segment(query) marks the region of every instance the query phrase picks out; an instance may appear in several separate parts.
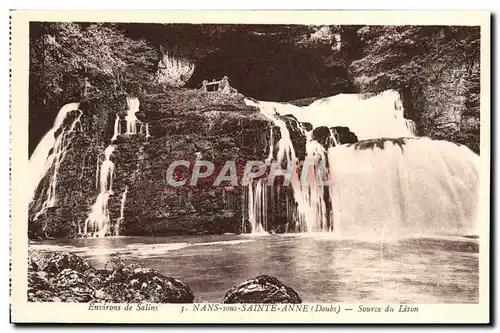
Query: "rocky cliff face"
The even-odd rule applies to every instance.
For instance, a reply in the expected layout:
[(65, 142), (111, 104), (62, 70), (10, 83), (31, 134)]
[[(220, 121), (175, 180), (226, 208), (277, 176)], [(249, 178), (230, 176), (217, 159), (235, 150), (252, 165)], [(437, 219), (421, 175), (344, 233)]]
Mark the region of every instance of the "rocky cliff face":
[(184, 86), (187, 81), (192, 75), (195, 68), (194, 63), (190, 59), (181, 57), (177, 57), (160, 47), (161, 58), (158, 64), (158, 69), (156, 73), (156, 78), (159, 83), (172, 87), (180, 87)]
[[(123, 123), (127, 113), (126, 96), (101, 97), (82, 102), (80, 106), (83, 112), (80, 131), (73, 137), (57, 172), (56, 203), (35, 219), (42, 204), (39, 194), (46, 190), (50, 178), (55, 174), (51, 168), (38, 187), (36, 199), (30, 206), (29, 237), (66, 237), (81, 236), (94, 230), (85, 229), (86, 221), (94, 204), (102, 193), (100, 180), (105, 154), (111, 144), (114, 148), (109, 159), (114, 165), (105, 215), (109, 215), (110, 235), (179, 235), (241, 233), (252, 231), (252, 214), (265, 215), (264, 230), (271, 232), (284, 232), (296, 230), (296, 208), (292, 187), (280, 185), (284, 178), (278, 176), (272, 187), (264, 186), (266, 190), (256, 190), (256, 182), (250, 186), (241, 185), (247, 161), (268, 161), (270, 156), (276, 156), (282, 131), (255, 107), (246, 105), (243, 95), (184, 89), (172, 89), (162, 93), (139, 96), (138, 127), (148, 124), (149, 136), (143, 131), (137, 134), (121, 134), (112, 142), (117, 114)], [(285, 124), (297, 158), (302, 162), (306, 156), (306, 138), (303, 132), (313, 130), (311, 123), (299, 123), (293, 115), (278, 116)], [(345, 127), (319, 127), (313, 131), (313, 138), (327, 147), (332, 145), (331, 133), (336, 132), (337, 143), (356, 143), (358, 138)], [(198, 160), (213, 162), (214, 171), (211, 175), (191, 183), (193, 167)], [(237, 173), (237, 184), (227, 180), (219, 184), (214, 184), (218, 176), (228, 174), (223, 168), (228, 162), (233, 163)], [(187, 180), (185, 185), (175, 187), (169, 181), (168, 168), (175, 161), (183, 161), (190, 165), (177, 167), (173, 175), (175, 181)], [(254, 207), (256, 196), (260, 196), (261, 208)]]
[(356, 31), (361, 43), (361, 58), (353, 61), (350, 66), (350, 74), (360, 92), (370, 92), (394, 89), (401, 93), (405, 109), (405, 117), (415, 121), (419, 135), (437, 139), (441, 139), (465, 145), (479, 154), (480, 120), (479, 100), (480, 86), (480, 29), (476, 26), (365, 26)]
[(479, 58), (469, 62), (458, 59), (452, 64), (440, 61), (430, 64), (426, 69), (427, 84), (422, 86), (421, 97), (422, 121), (425, 127), (423, 133), (435, 139), (441, 139), (466, 145), (474, 151), (479, 154), (480, 141), (479, 76)]
[(245, 95), (264, 100), (284, 101), (313, 96), (326, 96), (341, 92), (354, 92), (347, 70), (350, 57), (347, 53), (351, 46), (352, 28), (337, 26), (274, 25), (218, 24), (124, 24), (123, 27), (130, 35), (148, 39), (151, 44), (159, 47), (162, 60), (159, 64), (157, 74), (158, 81), (177, 86), (199, 88), (203, 80), (218, 80), (227, 75), (232, 85)]
[[(212, 186), (215, 176), (200, 181), (197, 186), (173, 187), (167, 183), (166, 173), (169, 165), (175, 160), (184, 160), (194, 163), (197, 158), (214, 162), (217, 173), (227, 160), (235, 161), (240, 175), (246, 162), (250, 160), (264, 161), (268, 154), (270, 124), (255, 108), (246, 106), (241, 95), (233, 95), (218, 93), (204, 93), (194, 90), (172, 90), (161, 94), (140, 96), (140, 111), (136, 114), (140, 120), (148, 123), (151, 136), (147, 138), (143, 135), (122, 135), (112, 144), (116, 147), (110, 159), (115, 166), (112, 188), (113, 192), (108, 202), (111, 222), (119, 218), (121, 194), (128, 188), (123, 222), (120, 227), (120, 235), (163, 235), (241, 232), (247, 223), (242, 213), (243, 188), (224, 183), (217, 187)], [(103, 153), (113, 134), (113, 123), (117, 113), (123, 113), (126, 108), (123, 98), (94, 100), (84, 103), (83, 129), (74, 139), (58, 173), (57, 200), (55, 207), (51, 208), (36, 221), (30, 221), (30, 236), (70, 237), (81, 232), (86, 218), (99, 192), (97, 175), (103, 159)], [(29, 212), (32, 217), (41, 203), (36, 201)], [(190, 178), (190, 174), (185, 172), (184, 177)], [(38, 191), (44, 188), (43, 180)]]

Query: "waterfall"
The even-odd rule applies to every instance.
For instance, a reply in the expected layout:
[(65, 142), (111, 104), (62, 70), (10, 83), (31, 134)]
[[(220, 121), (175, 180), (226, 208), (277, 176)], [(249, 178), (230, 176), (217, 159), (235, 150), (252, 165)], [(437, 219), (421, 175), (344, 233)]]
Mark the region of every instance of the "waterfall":
[(138, 118), (137, 120), (136, 114), (139, 110), (139, 106), (140, 104), (138, 98), (132, 97), (127, 97), (127, 102), (128, 108), (126, 118), (126, 133), (124, 134), (137, 134), (137, 124)]
[[(85, 222), (85, 235), (94, 235), (100, 237), (107, 236), (111, 231), (110, 218), (108, 206), (109, 197), (114, 194), (112, 188), (114, 168), (114, 164), (110, 159), (116, 147), (110, 144), (104, 151), (105, 158), (99, 169), (97, 164), (96, 177), (96, 188), (98, 185), (99, 193)], [(140, 127), (137, 131), (137, 125), (138, 121), (136, 114), (139, 110), (140, 103), (137, 97), (127, 97), (127, 101), (128, 109), (125, 117), (126, 123), (126, 130), (125, 134), (143, 134), (144, 129), (146, 139), (150, 137), (149, 131), (149, 127), (147, 123), (140, 123)], [(113, 232), (115, 236), (119, 235), (120, 226), (124, 218), (124, 210), (128, 189), (127, 185), (121, 197), (120, 212), (120, 216), (116, 221)], [(113, 142), (122, 134), (119, 114), (117, 112), (114, 124), (114, 132), (110, 142)]]
[[(286, 162), (285, 167), (292, 170), (292, 178), (291, 185), (294, 191), (294, 198), (297, 205), (298, 215), (298, 227), (299, 231), (311, 231), (313, 226), (314, 220), (318, 215), (323, 215), (317, 209), (324, 211), (321, 202), (324, 201), (316, 198), (312, 198), (310, 193), (311, 189), (309, 186), (303, 187), (292, 179), (300, 176), (296, 174), (298, 168), (299, 162), (296, 156), (295, 150), (293, 146), (289, 131), (284, 120), (279, 117), (279, 110), (287, 107), (279, 103), (263, 102), (256, 104), (249, 100), (245, 100), (247, 104), (257, 106), (266, 117), (271, 120), (273, 124), (279, 128), (281, 137), (278, 143), (278, 151), (276, 159), (278, 163)], [(298, 129), (310, 139), (312, 131), (306, 132), (304, 128), (297, 122)], [(250, 202), (250, 196), (248, 205), (250, 208), (252, 203), (255, 207), (263, 207), (267, 204), (264, 202)], [(317, 150), (314, 150), (308, 153), (309, 160), (316, 159)], [(254, 201), (260, 200), (267, 201), (267, 196), (251, 197)], [(272, 139), (270, 145), (270, 156), (274, 149)], [(259, 220), (259, 217), (254, 217), (255, 221)], [(248, 191), (253, 191), (250, 187)], [(319, 146), (315, 145), (315, 149)], [(258, 185), (262, 184), (259, 181)]]
[(141, 123), (139, 130), (139, 134), (145, 134), (146, 141), (150, 136), (149, 131), (149, 124), (147, 123)]
[(416, 136), (417, 134), (416, 126), (413, 120), (405, 119), (405, 124), (408, 130), (412, 136)]
[[(279, 117), (278, 108), (283, 106), (279, 103), (273, 103), (269, 102), (260, 104), (255, 104), (247, 99), (246, 101), (248, 105), (253, 105), (259, 107), (263, 115), (267, 117), (274, 125), (278, 127), (280, 131), (281, 137), (278, 143), (278, 151), (276, 160), (280, 162), (285, 158), (286, 158), (287, 165), (292, 165), (292, 163), (297, 163), (296, 155), (288, 129), (284, 120)], [(274, 144), (272, 139), (270, 141), (269, 155), (273, 156), (272, 155), (274, 148)], [(272, 133), (272, 126), (271, 131)]]
[(299, 203), (299, 217), (301, 221), (300, 225), (306, 225), (307, 229), (302, 231), (326, 231), (332, 226), (328, 218), (326, 203), (324, 196), (324, 188), (317, 183), (317, 175), (322, 162), (326, 169), (326, 152), (324, 147), (319, 143), (311, 138), (312, 130), (306, 134), (306, 156), (303, 167), (308, 167), (307, 181), (301, 177), (301, 185), (294, 187), (294, 195)]
[(265, 233), (267, 226), (267, 204), (268, 200), (267, 193), (267, 186), (261, 182), (263, 182), (262, 178), (258, 180), (249, 184), (247, 188), (248, 194), (248, 218), (252, 226), (252, 233)]
[(479, 157), (468, 148), (444, 141), (434, 141), (428, 138), (410, 138), (401, 140), (384, 139), (369, 145), (361, 143), (330, 148), (328, 152), (331, 178), (330, 195), (332, 202), (335, 227), (336, 232), (349, 235), (376, 233), (382, 233), (386, 236), (401, 236), (415, 234), (432, 234), (436, 233), (457, 234), (476, 234), (476, 213), (479, 200), (479, 169), (478, 165)]
[[(56, 140), (56, 133), (60, 129), (64, 127), (64, 122), (70, 112), (79, 109), (79, 103), (70, 103), (63, 106), (58, 113), (52, 127), (41, 140), (34, 151), (29, 160), (30, 174), (30, 189), (31, 199), (33, 199), (36, 190), (41, 180), (46, 174), (51, 167), (56, 154), (56, 148), (61, 146), (63, 135), (67, 131), (63, 129), (63, 132), (58, 135)], [(75, 119), (69, 128), (75, 129), (74, 128), (79, 120), (79, 116), (78, 119)], [(48, 154), (52, 149), (52, 154)]]
[[(127, 113), (125, 117), (126, 123), (126, 129), (125, 133), (122, 133), (121, 124), (121, 120), (119, 115), (117, 112), (114, 124), (114, 132), (110, 142), (115, 142), (119, 136), (123, 134), (130, 135), (141, 134), (145, 134), (146, 139), (150, 138), (149, 128), (149, 124), (140, 122), (137, 117), (136, 114), (139, 110), (140, 103), (137, 97), (127, 97)], [(139, 130), (137, 130), (137, 125), (138, 121), (140, 124)]]
[(111, 139), (112, 142), (114, 142), (118, 137), (121, 133), (121, 128), (120, 119), (118, 113), (116, 115), (114, 126), (114, 133), (112, 138)]
[(128, 190), (128, 186), (126, 186), (124, 191), (122, 194), (120, 202), (120, 217), (118, 218), (114, 227), (114, 234), (115, 236), (119, 236), (120, 226), (124, 219), (124, 212), (127, 195)]
[(271, 162), (273, 158), (274, 147), (273, 134), (273, 128), (274, 127), (270, 126), (270, 134), (269, 149), (268, 156), (265, 161), (266, 165), (269, 165)]
[[(355, 95), (343, 94), (318, 100), (306, 107), (299, 107), (289, 104), (245, 100), (246, 104), (255, 106), (280, 130), (281, 136), (275, 161), (280, 163), (284, 162), (288, 168), (297, 166), (298, 162), (288, 129), (281, 116), (291, 115), (298, 119), (297, 125), (306, 140), (306, 155), (303, 166), (308, 167), (307, 182), (294, 183), (293, 179), (303, 175), (292, 169), (293, 202), (287, 202), (287, 216), (292, 217), (298, 232), (333, 231), (340, 233), (381, 232), (385, 235), (418, 232), (473, 232), (478, 198), (478, 177), (477, 156), (467, 148), (443, 141), (435, 141), (425, 138), (416, 138), (415, 123), (403, 117), (404, 111), (399, 93), (392, 91), (387, 91), (376, 95)], [(248, 193), (249, 221), (258, 229), (257, 221), (268, 220), (267, 211), (264, 216), (257, 216), (269, 198), (263, 195), (257, 184), (249, 184)], [(346, 126), (362, 140), (356, 144), (345, 145), (339, 142), (340, 136), (333, 127)], [(313, 129), (321, 126), (327, 126), (330, 130), (326, 148), (312, 137)], [(310, 122), (313, 126), (312, 131), (305, 131), (300, 122)], [(270, 143), (269, 147), (272, 158), (274, 147)], [(326, 180), (324, 187), (318, 180)]]
[[(71, 103), (63, 106), (58, 113), (51, 129), (45, 135), (39, 143), (29, 160), (29, 165), (30, 171), (28, 177), (30, 201), (34, 200), (37, 189), (42, 179), (48, 174), (49, 170), (53, 169), (49, 179), (47, 189), (43, 189), (39, 198), (44, 198), (41, 207), (34, 217), (35, 221), (46, 209), (55, 206), (56, 196), (56, 191), (59, 168), (65, 157), (77, 125), (81, 126), (80, 121), (83, 112), (79, 108), (79, 103)], [(69, 114), (73, 111), (78, 112), (69, 125), (67, 121)]]
[(104, 150), (105, 158), (100, 167), (100, 179), (99, 177), (100, 191), (85, 222), (85, 235), (93, 235), (101, 237), (105, 237), (110, 228), (108, 204), (109, 196), (113, 194), (112, 188), (114, 168), (114, 164), (110, 159), (115, 147), (111, 145)]
[[(376, 95), (368, 96), (361, 94), (341, 94), (316, 100), (311, 105), (304, 107), (298, 107), (290, 104), (270, 103), (274, 105), (280, 104), (277, 110), (281, 115), (290, 114), (297, 118), (300, 122), (310, 122), (314, 128), (322, 126), (332, 127), (339, 126), (346, 126), (357, 135), (359, 140), (387, 137), (389, 138), (404, 137), (410, 137), (415, 135), (415, 127), (412, 121), (404, 118), (404, 110), (400, 95), (399, 93), (393, 90), (388, 90)], [(259, 102), (259, 104), (267, 104), (270, 102)]]
[(339, 135), (336, 129), (330, 128), (329, 127), (330, 134), (329, 141), (329, 146), (337, 146), (340, 144), (339, 139)]

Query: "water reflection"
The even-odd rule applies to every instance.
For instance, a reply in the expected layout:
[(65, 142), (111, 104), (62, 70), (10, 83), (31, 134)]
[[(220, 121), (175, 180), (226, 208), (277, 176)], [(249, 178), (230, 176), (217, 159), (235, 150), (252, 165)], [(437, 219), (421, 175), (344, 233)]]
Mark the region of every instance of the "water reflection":
[(478, 240), (463, 237), (415, 238), (382, 243), (311, 235), (272, 235), (260, 237), (251, 237), (239, 235), (223, 235), (217, 236), (183, 237), (124, 237), (47, 241), (32, 246), (39, 249), (54, 249), (74, 251), (90, 259), (93, 265), (101, 267), (114, 255), (123, 256), (130, 260), (155, 269), (167, 275), (179, 278), (190, 286), (195, 292), (197, 302), (216, 302), (221, 300), (228, 289), (249, 278), (262, 274), (268, 274), (276, 277), (297, 291), (305, 302), (362, 302), (447, 303), (470, 303), (478, 302), (479, 265), (478, 260)]

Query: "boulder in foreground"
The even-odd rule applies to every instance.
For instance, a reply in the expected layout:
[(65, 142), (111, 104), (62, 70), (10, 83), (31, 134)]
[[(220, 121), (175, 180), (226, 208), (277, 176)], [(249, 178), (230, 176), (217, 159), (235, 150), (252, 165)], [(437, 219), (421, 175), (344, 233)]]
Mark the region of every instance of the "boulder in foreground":
[(295, 304), (302, 303), (300, 296), (291, 288), (285, 285), (276, 278), (268, 275), (262, 275), (251, 279), (250, 279), (232, 288), (227, 292), (222, 302), (223, 303), (293, 303)]
[(115, 260), (103, 270), (97, 270), (90, 265), (88, 261), (74, 254), (65, 252), (46, 252), (30, 251), (29, 255), (28, 276), (28, 302), (91, 302), (134, 303), (146, 302), (157, 303), (192, 303), (194, 299), (194, 294), (190, 287), (175, 278), (165, 276), (155, 270), (125, 263), (120, 260)]

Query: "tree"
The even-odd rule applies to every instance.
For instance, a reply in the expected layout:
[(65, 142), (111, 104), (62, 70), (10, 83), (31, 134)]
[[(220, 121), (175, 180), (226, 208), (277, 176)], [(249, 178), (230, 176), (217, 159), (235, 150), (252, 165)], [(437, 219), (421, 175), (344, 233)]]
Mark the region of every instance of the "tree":
[(34, 32), (31, 39), (30, 62), (32, 103), (36, 105), (61, 104), (65, 100), (74, 98), (78, 91), (84, 76), (88, 77), (91, 82), (101, 90), (116, 92), (129, 89), (134, 86), (134, 82), (143, 82), (149, 80), (153, 77), (157, 56), (157, 52), (144, 41), (127, 38), (120, 29), (111, 24), (94, 24), (86, 25), (74, 23), (32, 23), (31, 31)]
[(125, 92), (137, 95), (142, 91), (144, 87), (152, 83), (158, 57), (156, 50), (143, 40), (127, 37), (120, 26), (112, 24), (65, 23), (31, 22), (30, 27), (30, 76), (29, 80), (30, 118), (30, 153), (40, 139), (50, 127), (57, 111), (63, 105), (69, 102), (80, 101), (84, 78), (88, 77), (91, 84), (99, 90), (101, 95), (115, 95)]
[(437, 139), (442, 139), (465, 144), (475, 151), (479, 152), (479, 103), (480, 67), (479, 52), (480, 34), (479, 27), (441, 26), (364, 26), (357, 31), (361, 42), (361, 58), (352, 62), (350, 71), (359, 90), (363, 92), (393, 89), (400, 91), (405, 102), (406, 116), (415, 120), (421, 134)]

